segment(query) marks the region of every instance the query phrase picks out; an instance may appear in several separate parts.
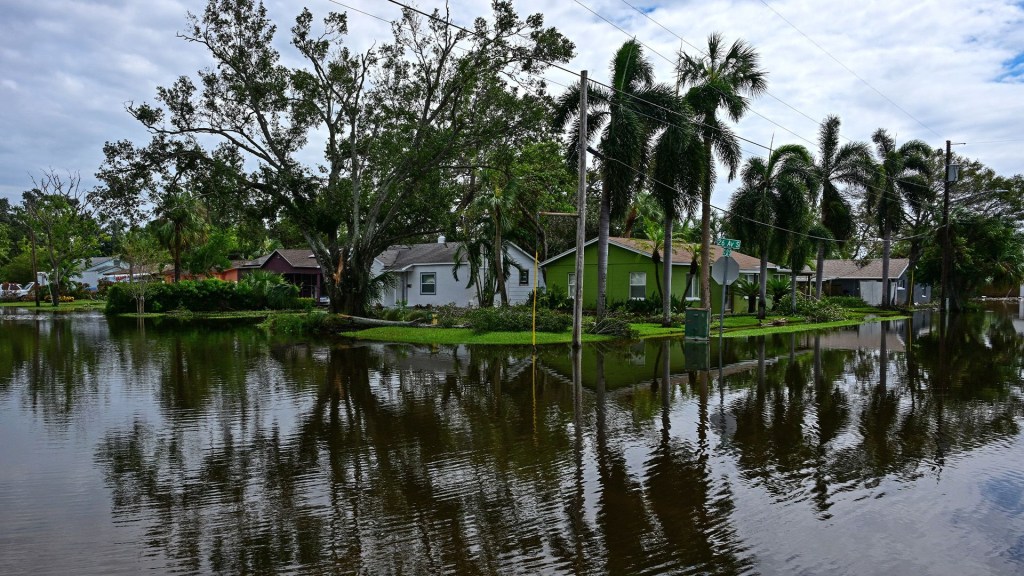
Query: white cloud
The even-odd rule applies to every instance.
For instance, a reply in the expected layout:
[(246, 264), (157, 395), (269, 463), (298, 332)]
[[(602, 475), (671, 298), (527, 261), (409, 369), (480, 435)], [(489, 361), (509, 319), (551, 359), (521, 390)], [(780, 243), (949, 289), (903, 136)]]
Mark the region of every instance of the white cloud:
[[(581, 0), (627, 31), (625, 35), (571, 0), (517, 0), (519, 13), (544, 12), (546, 25), (555, 26), (576, 43), (578, 54), (568, 68), (589, 70), (591, 78), (606, 82), (608, 61), (616, 47), (632, 35), (672, 60), (679, 49), (694, 51), (675, 36), (702, 47), (709, 33), (719, 31), (729, 40), (741, 38), (755, 46), (769, 75), (771, 96), (762, 96), (736, 128), (740, 135), (761, 144), (815, 141), (818, 120), (831, 113), (842, 117), (844, 136), (865, 141), (880, 126), (903, 139), (919, 138), (939, 148), (947, 138), (970, 143), (959, 151), (985, 162), (1003, 174), (1024, 172), (1018, 149), (1022, 135), (1024, 91), (1024, 10), (1016, 2), (995, 0), (900, 3), (872, 0), (839, 0), (827, 3), (798, 0), (768, 1), (772, 8), (895, 103), (876, 93), (759, 1), (627, 1), (648, 11), (654, 23), (619, 0)], [(100, 162), (103, 141), (146, 136), (123, 109), (124, 102), (152, 100), (156, 88), (207, 64), (199, 47), (174, 37), (185, 27), (185, 11), (202, 12), (202, 0), (138, 2), (111, 0), (96, 2), (13, 0), (0, 6), (0, 69), (4, 70), (0, 101), (0, 195), (17, 197), (29, 184), (28, 174), (46, 167), (79, 170), (88, 182)], [(389, 39), (388, 25), (367, 16), (350, 11), (350, 44), (358, 50)], [(299, 6), (287, 0), (270, 0), (267, 9), (278, 24), (280, 49), (291, 59), (286, 37)], [(489, 12), (490, 0), (451, 0), (451, 12), (464, 23)], [(339, 0), (384, 18), (397, 18), (399, 8), (381, 0)], [(671, 64), (653, 53), (649, 55), (661, 80), (672, 81)], [(344, 8), (327, 0), (310, 0), (305, 4), (317, 15)], [(714, 202), (724, 206), (734, 185), (721, 183)], [(560, 84), (572, 81), (567, 73), (553, 70), (545, 75)], [(417, 0), (424, 10), (443, 7), (443, 0)], [(748, 153), (761, 153), (757, 146), (743, 145)]]

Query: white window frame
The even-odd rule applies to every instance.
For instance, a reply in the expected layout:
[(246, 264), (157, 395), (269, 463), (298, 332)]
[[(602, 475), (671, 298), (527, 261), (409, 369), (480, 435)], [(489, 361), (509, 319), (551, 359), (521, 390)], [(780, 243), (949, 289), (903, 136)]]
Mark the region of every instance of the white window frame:
[[(419, 287), (420, 295), (437, 295), (437, 277), (436, 272), (420, 272)], [(428, 292), (424, 290), (425, 285), (425, 281), (428, 276), (432, 278), (432, 282), (428, 285), (432, 286), (432, 290)]]
[[(647, 298), (647, 291), (646, 272), (629, 272), (629, 299), (634, 300), (643, 300)], [(642, 296), (634, 296), (634, 288), (638, 287), (642, 289)], [(642, 279), (642, 284), (633, 282), (635, 277)]]
[(529, 273), (529, 269), (518, 268), (519, 275), (518, 282), (519, 286), (529, 286), (530, 284)]
[(700, 299), (700, 281), (699, 277), (695, 276), (690, 284), (689, 293), (685, 297), (686, 300), (691, 301), (695, 301)]
[(570, 272), (567, 274), (567, 278), (568, 298), (572, 300), (575, 298), (575, 292), (576, 276), (575, 272)]

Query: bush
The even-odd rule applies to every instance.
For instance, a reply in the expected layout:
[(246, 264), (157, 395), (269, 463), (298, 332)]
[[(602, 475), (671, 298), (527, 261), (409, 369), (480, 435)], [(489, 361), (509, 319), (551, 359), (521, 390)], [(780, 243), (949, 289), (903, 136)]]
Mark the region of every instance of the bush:
[[(523, 305), (505, 307), (479, 308), (468, 311), (465, 317), (468, 324), (476, 333), (493, 332), (518, 332), (531, 331), (533, 327), (533, 313), (531, 307)], [(572, 320), (571, 316), (560, 312), (538, 308), (536, 322), (536, 331), (541, 332), (563, 332), (571, 326)]]
[(848, 317), (844, 308), (826, 299), (817, 300), (797, 292), (797, 306), (793, 310), (791, 298), (786, 298), (776, 304), (776, 310), (782, 314), (803, 316), (809, 322), (832, 322), (844, 320)]
[(460, 308), (453, 304), (448, 304), (434, 308), (434, 317), (437, 321), (437, 326), (445, 328), (452, 328), (465, 322), (466, 310)]
[[(547, 289), (541, 290), (537, 297), (537, 307), (552, 310), (567, 311), (571, 311), (573, 307), (573, 301), (566, 292), (558, 286)], [(532, 294), (529, 302), (533, 301)]]
[(593, 334), (610, 335), (622, 338), (634, 339), (638, 334), (625, 319), (613, 316), (607, 316), (600, 321), (588, 322), (585, 328), (585, 332)]
[(850, 309), (868, 307), (868, 305), (862, 298), (854, 296), (824, 296), (821, 300), (828, 303)]
[[(298, 288), (290, 284), (265, 290), (250, 284), (228, 282), (212, 279), (198, 281), (186, 280), (171, 284), (153, 284), (146, 293), (146, 312), (165, 312), (175, 310), (186, 310), (192, 312), (211, 312), (270, 309), (302, 309), (306, 306), (298, 297)], [(108, 288), (106, 309), (108, 313), (130, 313), (136, 311), (135, 301), (125, 284), (117, 283)]]

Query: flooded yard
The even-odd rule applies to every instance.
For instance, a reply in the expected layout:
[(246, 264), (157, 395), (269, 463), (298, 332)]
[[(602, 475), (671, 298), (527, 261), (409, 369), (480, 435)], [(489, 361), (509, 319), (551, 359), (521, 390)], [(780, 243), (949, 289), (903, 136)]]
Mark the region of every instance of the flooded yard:
[(99, 314), (37, 315), (0, 308), (0, 574), (263, 573), (420, 574), (1024, 574), (1024, 322), (1017, 304), (951, 319), (943, 330), (933, 315), (853, 328), (696, 344), (667, 340), (585, 347), (576, 370), (568, 347), (522, 348), (392, 345), (276, 338), (247, 326), (180, 326), (108, 319)]

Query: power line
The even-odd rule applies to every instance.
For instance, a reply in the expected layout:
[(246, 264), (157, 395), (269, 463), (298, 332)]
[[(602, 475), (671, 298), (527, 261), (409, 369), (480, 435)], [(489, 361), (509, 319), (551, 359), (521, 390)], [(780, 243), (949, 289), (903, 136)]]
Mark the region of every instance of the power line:
[(354, 7), (344, 3), (337, 0), (328, 0), (328, 1), (364, 15), (371, 17), (386, 23), (394, 23), (394, 21), (378, 16)]
[(939, 134), (919, 120), (871, 84), (842, 62), (800, 29), (773, 7), (764, 0), (759, 1), (815, 46), (843, 68), (911, 119), (937, 137), (942, 138)]
[[(664, 30), (695, 50), (703, 56), (708, 56), (707, 52), (690, 42), (680, 35), (662, 24), (648, 13), (640, 9), (626, 0), (620, 0), (620, 1)], [(768, 90), (764, 90), (766, 94), (795, 112), (801, 115), (816, 125), (820, 125), (820, 120), (814, 118), (786, 102)], [(851, 140), (844, 135), (839, 134), (843, 139)]]
[[(641, 40), (591, 8), (585, 4), (580, 0), (574, 0), (575, 3), (587, 10), (605, 22), (617, 29), (628, 37), (632, 38), (652, 52), (674, 66), (676, 62), (670, 59), (652, 47)], [(757, 116), (800, 139), (814, 146), (815, 143), (781, 124), (765, 116), (751, 107), (750, 106), (749, 110)]]

